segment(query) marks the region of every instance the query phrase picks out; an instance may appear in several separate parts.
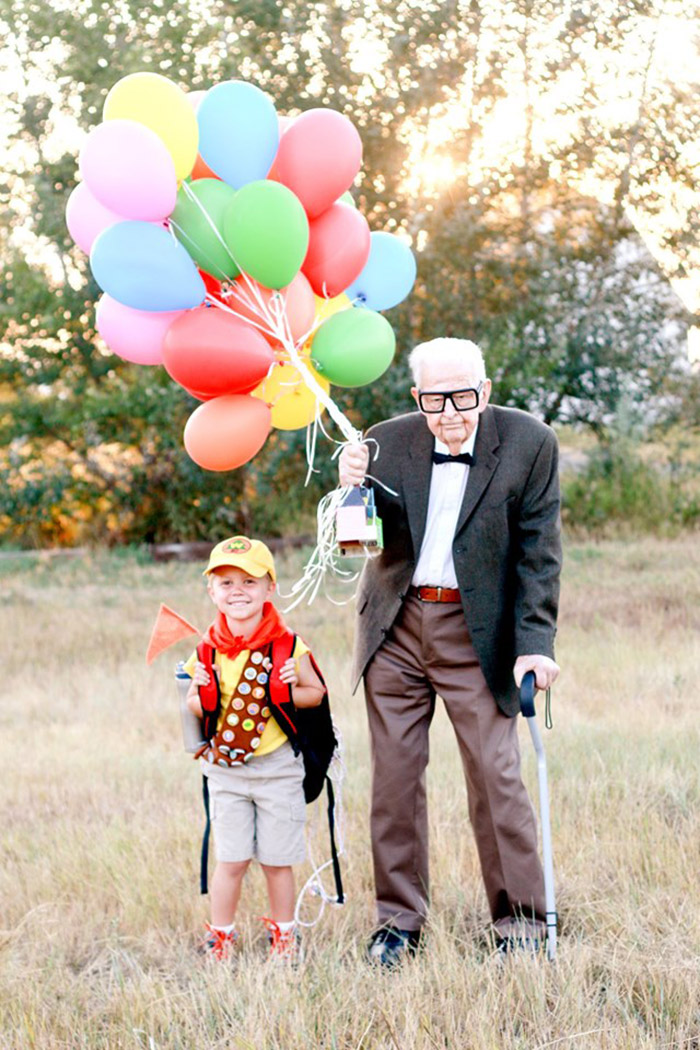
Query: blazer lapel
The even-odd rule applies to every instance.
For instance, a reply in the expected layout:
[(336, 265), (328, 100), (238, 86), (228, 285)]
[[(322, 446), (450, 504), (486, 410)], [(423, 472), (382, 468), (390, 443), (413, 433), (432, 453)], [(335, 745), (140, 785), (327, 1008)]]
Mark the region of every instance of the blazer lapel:
[(470, 468), (465, 494), (458, 518), (455, 535), (463, 528), (473, 513), (489, 485), (500, 461), (495, 451), (499, 446), (500, 442), (493, 414), (488, 406), (480, 417), (474, 450), (475, 463)]
[(426, 524), (432, 466), (431, 452), (434, 446), (434, 439), (422, 416), (417, 416), (417, 432), (408, 449), (408, 456), (404, 458), (402, 467), (403, 481), (403, 488), (406, 504), (406, 509), (416, 560), (422, 544)]

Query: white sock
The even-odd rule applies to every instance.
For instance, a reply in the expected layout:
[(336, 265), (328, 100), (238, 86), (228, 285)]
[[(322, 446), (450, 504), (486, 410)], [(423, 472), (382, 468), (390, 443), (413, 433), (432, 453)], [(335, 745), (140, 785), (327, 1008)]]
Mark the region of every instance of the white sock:
[(235, 921), (229, 925), (225, 926), (218, 926), (211, 924), (212, 929), (227, 935), (235, 931)]
[(294, 929), (296, 924), (293, 920), (286, 922), (276, 922), (280, 932), (286, 933)]

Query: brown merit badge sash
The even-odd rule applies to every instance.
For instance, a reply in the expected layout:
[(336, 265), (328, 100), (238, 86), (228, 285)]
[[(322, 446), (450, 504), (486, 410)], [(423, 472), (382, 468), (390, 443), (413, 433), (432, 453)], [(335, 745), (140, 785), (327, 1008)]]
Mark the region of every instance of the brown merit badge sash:
[(269, 656), (270, 645), (263, 650), (251, 651), (229, 702), (222, 710), (217, 731), (201, 754), (209, 763), (225, 767), (250, 761), (260, 744), (261, 738), (271, 714), (269, 703), (269, 674), (273, 664)]

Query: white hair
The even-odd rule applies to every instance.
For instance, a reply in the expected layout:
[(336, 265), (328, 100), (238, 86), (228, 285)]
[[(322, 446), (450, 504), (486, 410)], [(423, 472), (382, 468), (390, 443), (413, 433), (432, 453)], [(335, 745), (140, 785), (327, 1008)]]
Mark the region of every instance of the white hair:
[(455, 366), (457, 372), (466, 372), (479, 382), (486, 378), (485, 364), (482, 352), (474, 342), (460, 338), (440, 337), (418, 344), (410, 353), (408, 361), (416, 387), (420, 387), (420, 378), (423, 368), (428, 364), (442, 363)]

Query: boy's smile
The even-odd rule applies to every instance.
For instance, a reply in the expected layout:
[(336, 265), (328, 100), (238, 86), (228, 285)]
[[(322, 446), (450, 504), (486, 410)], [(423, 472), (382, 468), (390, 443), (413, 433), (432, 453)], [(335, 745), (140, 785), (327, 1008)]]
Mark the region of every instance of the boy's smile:
[(224, 566), (209, 573), (208, 592), (217, 609), (226, 616), (232, 631), (236, 634), (248, 634), (256, 627), (262, 617), (264, 602), (269, 601), (274, 591), (274, 586), (268, 574), (256, 578), (240, 568)]

